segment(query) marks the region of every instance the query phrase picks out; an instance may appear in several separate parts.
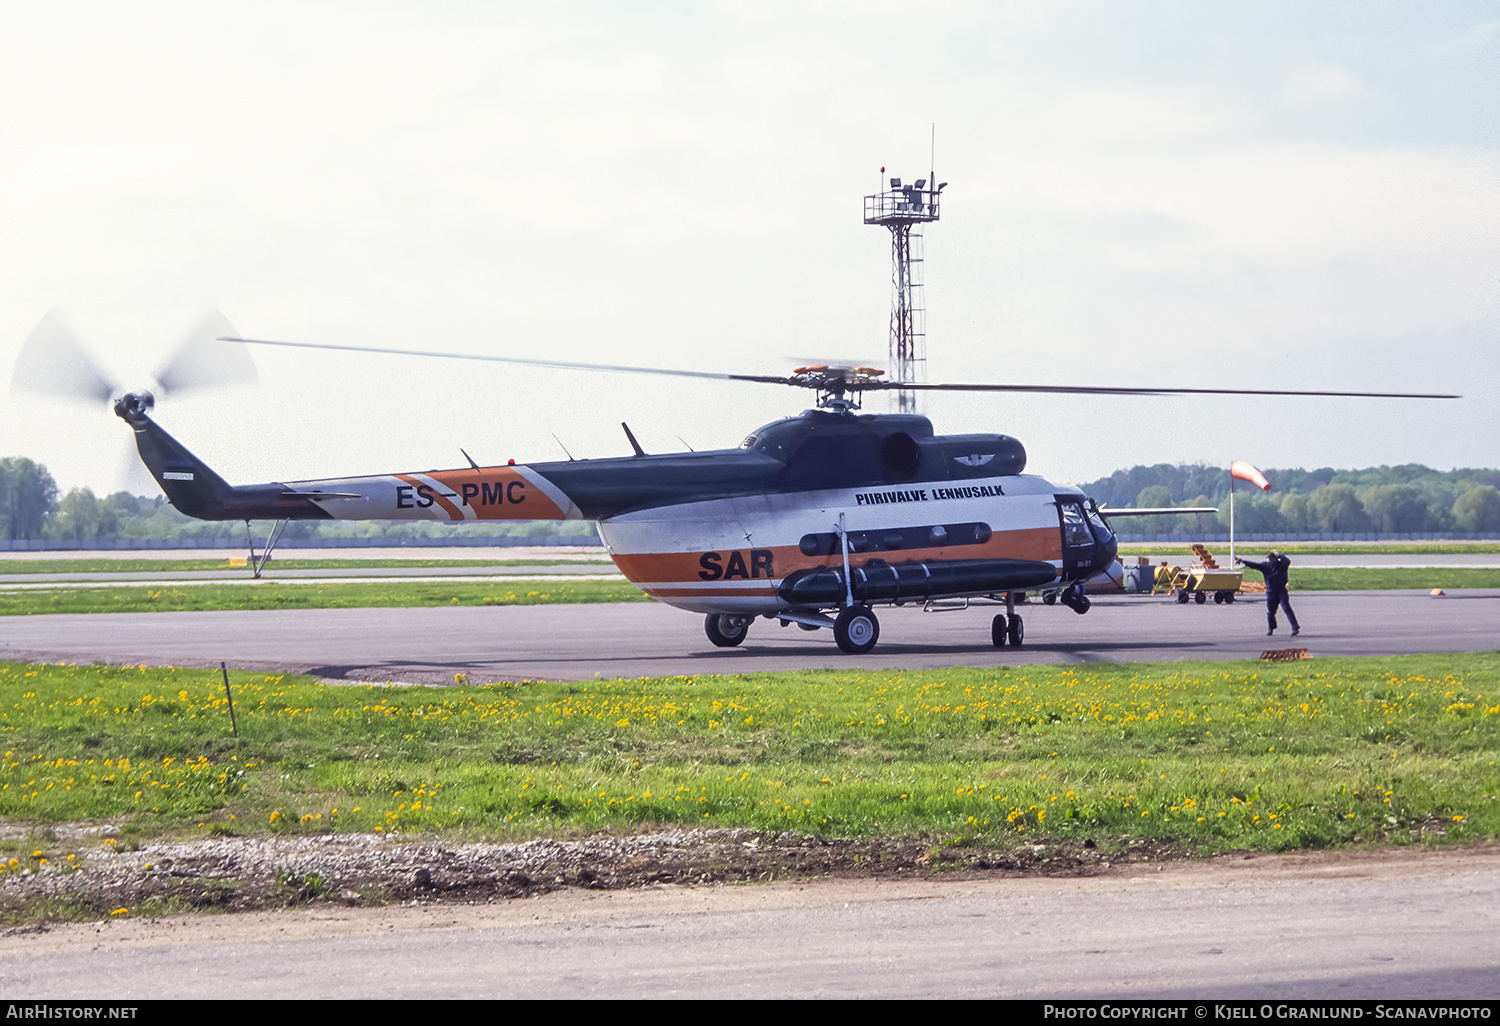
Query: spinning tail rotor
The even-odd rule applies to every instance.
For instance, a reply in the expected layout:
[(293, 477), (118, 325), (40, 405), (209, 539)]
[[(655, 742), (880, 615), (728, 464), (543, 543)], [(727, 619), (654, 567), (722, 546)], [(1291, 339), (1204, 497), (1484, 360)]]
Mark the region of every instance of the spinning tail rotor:
[[(65, 399), (106, 403), (126, 390), (104, 373), (55, 311), (51, 311), (29, 335), (18, 356), (12, 380), (12, 390)], [(163, 396), (193, 389), (229, 385), (254, 384), (259, 381), (252, 358), (242, 347), (221, 345), (218, 338), (235, 330), (220, 312), (210, 309), (185, 333), (171, 355), (152, 375), (154, 388), (146, 390)]]
[[(110, 377), (79, 341), (56, 311), (49, 312), (28, 336), (16, 360), (11, 387), (13, 393), (28, 393), (66, 401), (127, 408), (143, 412), (153, 408), (158, 394), (163, 397), (205, 388), (258, 383), (258, 376), (251, 356), (243, 347), (223, 344), (217, 338), (235, 331), (220, 311), (210, 309), (181, 337), (171, 354), (151, 376), (150, 386), (128, 390)], [(154, 486), (141, 474), (141, 462), (129, 455), (124, 459), (126, 487), (133, 491), (148, 490)]]

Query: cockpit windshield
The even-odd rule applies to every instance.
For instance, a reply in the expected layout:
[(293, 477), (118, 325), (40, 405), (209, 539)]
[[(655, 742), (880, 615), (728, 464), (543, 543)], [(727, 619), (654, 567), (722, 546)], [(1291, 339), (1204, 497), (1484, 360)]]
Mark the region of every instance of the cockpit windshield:
[(784, 462), (793, 455), (805, 439), (811, 427), (804, 419), (788, 419), (770, 423), (758, 429), (747, 437), (740, 445), (741, 449), (757, 452)]
[(1085, 520), (1085, 515), (1081, 504), (1076, 500), (1061, 499), (1058, 503), (1062, 527), (1063, 542), (1066, 548), (1092, 546), (1094, 540)]

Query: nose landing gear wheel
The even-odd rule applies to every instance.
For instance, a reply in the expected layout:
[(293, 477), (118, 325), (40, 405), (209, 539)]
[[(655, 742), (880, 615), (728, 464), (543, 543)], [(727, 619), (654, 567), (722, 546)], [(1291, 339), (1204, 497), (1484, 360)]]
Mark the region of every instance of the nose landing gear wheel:
[(991, 632), (992, 642), (995, 647), (1004, 647), (1007, 641), (1008, 629), (1006, 616), (1002, 613), (995, 616), (992, 621), (992, 628)]
[(863, 654), (869, 652), (875, 645), (879, 635), (878, 621), (872, 611), (867, 607), (856, 605), (843, 609), (836, 618), (833, 630), (836, 642), (841, 650), (850, 654)]
[(711, 643), (718, 647), (734, 647), (742, 643), (747, 635), (751, 619), (747, 617), (712, 613), (705, 616), (705, 632)]
[(1012, 647), (1021, 647), (1024, 640), (1024, 629), (1022, 618), (1018, 615), (1011, 615), (1008, 633), (1010, 643)]

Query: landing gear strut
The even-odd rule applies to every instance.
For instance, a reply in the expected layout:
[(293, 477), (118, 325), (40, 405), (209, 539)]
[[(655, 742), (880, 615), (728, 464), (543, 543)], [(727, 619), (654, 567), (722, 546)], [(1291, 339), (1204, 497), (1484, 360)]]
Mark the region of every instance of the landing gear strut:
[(1007, 613), (997, 614), (992, 621), (991, 634), (992, 642), (995, 647), (1003, 647), (1008, 640), (1011, 647), (1020, 647), (1024, 640), (1024, 625), (1021, 617), (1014, 612), (1016, 599), (1015, 593), (1006, 593), (1005, 598)]
[(833, 627), (835, 639), (840, 649), (849, 654), (863, 654), (869, 652), (875, 645), (879, 635), (879, 624), (874, 614), (868, 607), (861, 605), (852, 605), (841, 610), (836, 619)]
[(1021, 647), (1024, 640), (1024, 625), (1022, 619), (1019, 615), (1013, 613), (1008, 617), (1004, 614), (997, 614), (992, 621), (991, 634), (992, 642), (995, 647), (1003, 647), (1008, 643), (1013, 647)]
[(718, 647), (733, 647), (745, 641), (752, 617), (709, 613), (705, 619), (705, 632), (711, 643)]

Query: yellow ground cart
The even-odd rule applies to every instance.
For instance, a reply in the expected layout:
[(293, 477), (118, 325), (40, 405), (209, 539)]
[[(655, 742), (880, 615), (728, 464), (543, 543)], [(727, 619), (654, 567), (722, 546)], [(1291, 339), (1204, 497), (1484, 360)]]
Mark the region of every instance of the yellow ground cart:
[(1163, 564), (1156, 569), (1153, 594), (1175, 594), (1178, 603), (1185, 604), (1192, 600), (1202, 605), (1211, 595), (1216, 604), (1233, 603), (1242, 589), (1243, 576), (1241, 571), (1221, 569), (1203, 545), (1194, 545), (1193, 550), (1199, 561), (1186, 568)]

